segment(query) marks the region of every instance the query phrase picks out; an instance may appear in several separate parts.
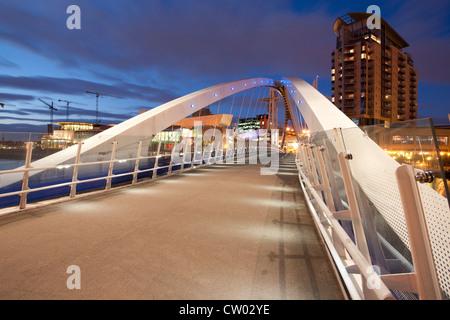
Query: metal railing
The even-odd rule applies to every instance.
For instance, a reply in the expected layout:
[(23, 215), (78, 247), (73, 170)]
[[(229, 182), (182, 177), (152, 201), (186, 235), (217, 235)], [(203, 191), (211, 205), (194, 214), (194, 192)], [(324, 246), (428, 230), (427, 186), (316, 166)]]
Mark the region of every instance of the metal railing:
[[(430, 181), (430, 173), (415, 170), (409, 165), (401, 165), (396, 171), (396, 176), (406, 220), (414, 269), (412, 272), (392, 274), (380, 274), (380, 269), (373, 265), (368, 246), (350, 169), (349, 163), (352, 159), (352, 154), (340, 152), (338, 158), (346, 198), (345, 208), (340, 210), (336, 199), (333, 195), (338, 194), (333, 170), (330, 166), (329, 155), (325, 147), (312, 144), (304, 144), (299, 147), (296, 160), (300, 183), (317, 227), (325, 242), (332, 258), (349, 294), (351, 299), (370, 299), (385, 300), (394, 299), (393, 290), (415, 293), (420, 299), (437, 300), (442, 299), (441, 289), (438, 280), (419, 192), (417, 182), (424, 183)], [(351, 233), (343, 227), (343, 222), (349, 222), (352, 228)], [(345, 200), (339, 199), (343, 204)]]
[[(160, 154), (161, 148), (161, 142), (159, 142), (156, 155), (150, 156), (141, 156), (142, 146), (142, 140), (138, 144), (137, 157), (121, 159), (116, 159), (116, 155), (118, 144), (115, 140), (112, 144), (111, 156), (109, 160), (82, 162), (80, 160), (82, 152), (82, 142), (78, 143), (77, 151), (74, 163), (51, 166), (32, 167), (31, 163), (33, 146), (33, 142), (26, 142), (26, 156), (25, 165), (19, 168), (0, 171), (0, 176), (7, 174), (23, 174), (21, 181), (21, 190), (0, 193), (0, 199), (13, 196), (19, 196), (20, 198), (18, 209), (22, 210), (27, 208), (28, 201), (27, 197), (30, 193), (65, 187), (70, 187), (69, 198), (74, 198), (78, 195), (77, 190), (77, 185), (84, 183), (106, 180), (106, 185), (103, 189), (106, 191), (112, 189), (112, 179), (121, 177), (132, 176), (131, 182), (132, 186), (138, 182), (138, 175), (143, 173), (152, 172), (151, 179), (154, 179), (167, 176), (187, 170), (209, 165), (228, 160), (232, 158), (247, 157), (257, 153), (257, 148), (247, 145), (233, 147), (232, 151), (224, 149), (217, 149), (215, 153), (210, 152), (205, 159), (203, 151), (191, 151), (181, 153), (182, 157), (182, 163), (174, 163), (173, 158), (173, 154), (167, 155)], [(30, 188), (29, 183), (30, 173), (55, 169), (69, 169), (73, 168), (72, 178), (70, 182), (54, 183), (51, 182), (44, 186)], [(80, 168), (95, 165), (109, 165), (107, 174), (96, 177), (84, 179), (79, 179), (78, 174)], [(134, 170), (128, 172), (118, 173), (114, 173), (114, 164), (123, 162), (134, 162)], [(152, 168), (143, 169), (139, 169), (140, 162), (146, 160), (154, 159), (154, 164)], [(170, 156), (169, 165), (159, 166), (159, 159)], [(158, 176), (158, 170), (163, 170), (167, 168), (167, 173)], [(186, 154), (191, 153), (191, 162), (186, 162)], [(89, 191), (98, 191), (98, 188)], [(197, 160), (197, 157), (200, 153), (201, 155)]]

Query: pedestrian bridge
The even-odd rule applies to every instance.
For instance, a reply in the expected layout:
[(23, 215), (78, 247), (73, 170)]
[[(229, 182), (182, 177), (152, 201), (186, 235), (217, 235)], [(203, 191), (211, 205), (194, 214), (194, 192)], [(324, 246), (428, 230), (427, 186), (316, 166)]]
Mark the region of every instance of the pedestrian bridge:
[[(8, 299), (169, 299), (192, 300), (315, 299), (343, 299), (344, 297), (324, 246), (316, 232), (313, 220), (307, 209), (298, 178), (294, 157), (290, 156), (280, 160), (279, 175), (260, 176), (260, 165), (211, 165), (128, 187), (115, 189), (110, 192), (80, 197), (74, 200), (46, 206), (3, 217), (0, 221), (2, 249), (2, 264), (0, 297)], [(81, 290), (68, 290), (66, 268), (72, 265), (80, 266)]]
[[(175, 100), (135, 117), (64, 150), (40, 159), (33, 156), (38, 151), (31, 135), (24, 151), (24, 166), (0, 171), (1, 228), (2, 252), (0, 296), (5, 299), (27, 298), (218, 299), (449, 299), (448, 233), (450, 228), (449, 201), (430, 184), (437, 179), (446, 180), (442, 170), (425, 170), (395, 161), (382, 147), (381, 127), (359, 128), (315, 89), (299, 78), (287, 77), (281, 80), (258, 78), (235, 81), (207, 88)], [(287, 155), (281, 150), (289, 137), (284, 127), (279, 138), (279, 108), (283, 111), (284, 123), (291, 126), (298, 145), (295, 154)], [(214, 123), (202, 124), (197, 112), (206, 107), (237, 120), (235, 126), (218, 117)], [(69, 266), (78, 266), (82, 276), (80, 290), (70, 290), (66, 271)], [(243, 130), (249, 118), (269, 123), (268, 129)], [(176, 123), (189, 117), (195, 123), (188, 132)], [(257, 118), (265, 112), (263, 102), (269, 102), (268, 118)], [(421, 122), (407, 124), (411, 130), (424, 127)], [(302, 134), (307, 127), (309, 134)]]

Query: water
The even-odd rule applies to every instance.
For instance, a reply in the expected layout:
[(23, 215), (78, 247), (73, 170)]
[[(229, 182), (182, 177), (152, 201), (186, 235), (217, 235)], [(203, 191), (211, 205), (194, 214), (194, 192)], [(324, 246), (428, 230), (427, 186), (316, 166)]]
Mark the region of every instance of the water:
[(7, 170), (14, 169), (18, 167), (22, 166), (26, 163), (25, 162), (24, 160), (10, 159), (0, 159), (0, 171), (3, 170)]

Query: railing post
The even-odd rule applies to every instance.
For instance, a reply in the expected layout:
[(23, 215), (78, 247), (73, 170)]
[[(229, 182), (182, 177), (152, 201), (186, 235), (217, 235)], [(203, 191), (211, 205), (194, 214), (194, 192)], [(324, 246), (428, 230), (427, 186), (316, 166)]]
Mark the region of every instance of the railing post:
[[(32, 143), (31, 141), (26, 143), (26, 154), (25, 165), (25, 169), (27, 169), (31, 168), (30, 163), (31, 163), (32, 151), (33, 141)], [(28, 190), (29, 171), (25, 171), (23, 176), (22, 185), (22, 191), (24, 191)], [(19, 208), (21, 209), (25, 209), (26, 207), (27, 201), (27, 197), (28, 193), (22, 193), (20, 196), (20, 203)]]
[(77, 153), (75, 161), (75, 163), (73, 171), (72, 183), (70, 193), (70, 198), (74, 198), (76, 196), (76, 192), (78, 177), (79, 166), (77, 165), (80, 163), (80, 159), (82, 144), (84, 143), (80, 142), (78, 144)]
[(388, 275), (382, 276), (383, 281), (391, 288), (397, 290), (406, 290), (412, 292), (416, 292), (421, 300), (441, 300), (442, 296), (435, 266), (425, 218), (420, 195), (414, 172), (414, 168), (410, 165), (403, 165), (396, 169), (396, 176), (408, 231), (410, 248), (414, 266), (414, 273)]
[(191, 168), (194, 168), (195, 166), (195, 161), (197, 153), (197, 144), (195, 138), (194, 141), (194, 146), (193, 155), (191, 161)]
[(301, 145), (300, 150), (300, 154), (303, 170), (306, 175), (309, 175), (309, 165), (307, 159), (305, 146), (303, 145)]
[(173, 151), (172, 149), (171, 153), (168, 171), (168, 175), (172, 174), (173, 160)]
[[(182, 163), (180, 167), (180, 172), (183, 172), (184, 170), (186, 157), (188, 152), (188, 145), (190, 149), (190, 138), (185, 138), (185, 142), (183, 148), (183, 152)], [(190, 153), (190, 150), (189, 151)]]
[(135, 165), (134, 170), (133, 178), (132, 183), (132, 184), (136, 184), (137, 183), (137, 179), (139, 167), (139, 164), (141, 155), (142, 145), (142, 141), (139, 141), (138, 148)]
[(152, 179), (156, 179), (157, 175), (158, 164), (160, 155), (161, 141), (159, 141), (158, 145), (157, 152), (155, 160), (153, 173), (152, 175)]
[(356, 243), (358, 248), (366, 259), (370, 262), (371, 260), (367, 244), (365, 233), (363, 226), (358, 203), (355, 192), (352, 178), (348, 163), (349, 155), (345, 155), (342, 151), (338, 155), (339, 164), (340, 165), (346, 193), (352, 222), (355, 235)]
[(309, 155), (311, 168), (312, 171), (311, 175), (312, 181), (316, 186), (319, 185), (318, 174), (315, 162), (314, 154), (313, 153), (313, 149), (316, 147), (312, 145), (308, 147), (307, 151)]
[[(364, 229), (358, 204), (353, 183), (352, 177), (349, 166), (348, 161), (352, 158), (352, 154), (345, 154), (341, 151), (338, 155), (339, 164), (341, 169), (343, 180), (348, 202), (349, 210), (355, 236), (356, 245), (358, 249), (367, 261), (370, 263), (371, 259), (368, 247)], [(369, 289), (365, 278), (363, 278), (363, 290), (365, 299), (370, 299), (373, 293), (372, 290)]]
[[(323, 152), (324, 154), (325, 148), (321, 147), (315, 151), (317, 156), (319, 166), (319, 170), (321, 177), (323, 188), (323, 192), (325, 193), (325, 197), (327, 206), (332, 213), (336, 213), (336, 208), (331, 191), (331, 186), (325, 166)], [(332, 228), (332, 235), (333, 243), (337, 253), (341, 258), (345, 258), (345, 248), (341, 240), (337, 236), (335, 231)]]
[(117, 148), (117, 141), (114, 141), (111, 155), (111, 159), (108, 172), (108, 176), (107, 180), (106, 187), (105, 189), (107, 190), (111, 189), (112, 179), (113, 170), (115, 159), (116, 152)]
[(336, 210), (333, 198), (331, 192), (331, 188), (327, 172), (325, 168), (324, 159), (323, 157), (324, 147), (318, 147), (320, 148), (316, 148), (316, 157), (318, 161), (319, 168), (319, 172), (321, 177), (322, 185), (324, 185), (324, 187), (323, 191), (325, 194), (325, 198), (328, 206), (331, 212), (337, 211)]

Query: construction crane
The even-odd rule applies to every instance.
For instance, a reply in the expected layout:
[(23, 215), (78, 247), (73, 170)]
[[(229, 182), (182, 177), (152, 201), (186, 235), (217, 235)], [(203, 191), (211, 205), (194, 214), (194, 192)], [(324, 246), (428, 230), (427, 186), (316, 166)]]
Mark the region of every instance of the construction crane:
[(79, 103), (71, 101), (66, 100), (62, 100), (60, 99), (57, 101), (61, 102), (65, 102), (66, 104), (66, 122), (69, 122), (69, 104), (73, 104), (84, 105), (86, 106), (86, 104)]
[(3, 109), (5, 106), (15, 106), (15, 105), (3, 103), (0, 103), (0, 105)]
[(57, 110), (53, 105), (53, 100), (51, 104), (50, 104), (39, 98), (38, 99), (38, 100), (45, 104), (49, 109), (50, 111), (50, 123), (48, 127), (47, 126), (47, 131), (49, 134), (53, 134), (53, 115), (54, 111), (58, 111)]
[(99, 124), (99, 97), (103, 97), (106, 96), (115, 98), (120, 99), (122, 99), (119, 97), (110, 95), (98, 92), (96, 92), (86, 91), (87, 94), (92, 94), (96, 95), (96, 124)]

